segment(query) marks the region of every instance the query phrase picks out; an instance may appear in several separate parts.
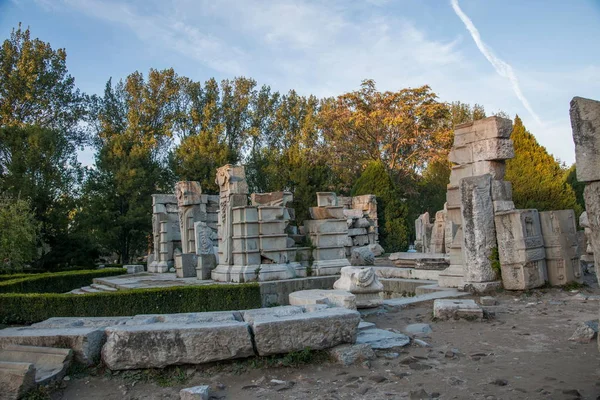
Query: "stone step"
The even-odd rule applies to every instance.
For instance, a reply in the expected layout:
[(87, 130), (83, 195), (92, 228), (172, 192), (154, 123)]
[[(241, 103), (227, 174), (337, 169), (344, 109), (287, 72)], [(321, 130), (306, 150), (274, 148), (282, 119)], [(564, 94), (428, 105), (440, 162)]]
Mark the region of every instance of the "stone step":
[(118, 290), (119, 288), (117, 283), (110, 280), (110, 278), (94, 278), (93, 281), (94, 284), (97, 284), (114, 288)]
[(100, 291), (111, 292), (116, 292), (118, 289), (106, 285), (94, 283), (90, 285), (91, 287)]
[(69, 349), (35, 346), (10, 345), (0, 350), (0, 362), (32, 363), (35, 369), (35, 384), (45, 384), (51, 381), (62, 379), (70, 365), (72, 358), (73, 352)]
[(2, 391), (0, 394), (2, 399), (19, 399), (24, 397), (27, 392), (35, 388), (35, 369), (32, 363), (10, 362), (6, 362), (0, 361), (0, 386)]
[(81, 288), (80, 289), (80, 290), (86, 293), (97, 293), (101, 291), (96, 289), (95, 289), (90, 286), (85, 286)]
[(83, 292), (80, 288), (72, 290), (68, 292), (66, 293), (68, 294), (84, 294), (87, 292)]
[(416, 290), (418, 287), (425, 286), (435, 285), (437, 282), (430, 280), (404, 279), (400, 278), (379, 278), (379, 281), (383, 284), (384, 292), (403, 295), (405, 296), (408, 295), (416, 294)]
[(405, 267), (385, 266), (374, 266), (373, 268), (379, 278), (409, 279), (430, 280), (437, 280), (440, 275), (443, 271), (437, 270), (430, 270), (410, 268)]

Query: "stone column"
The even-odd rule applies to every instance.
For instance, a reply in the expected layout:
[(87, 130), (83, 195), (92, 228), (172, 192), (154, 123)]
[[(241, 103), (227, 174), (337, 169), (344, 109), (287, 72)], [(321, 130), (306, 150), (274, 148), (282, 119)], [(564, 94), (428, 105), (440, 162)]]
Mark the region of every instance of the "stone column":
[(440, 254), (446, 252), (445, 245), (446, 216), (446, 210), (444, 209), (436, 213), (431, 236), (431, 253), (435, 253)]
[(493, 251), (497, 246), (493, 204), (491, 193), (492, 175), (486, 174), (479, 176), (464, 178), (460, 180), (462, 222), (463, 234), (463, 247), (465, 259), (465, 283), (477, 292), (484, 292), (501, 286), (498, 275), (492, 265), (492, 259)]
[(175, 196), (170, 194), (152, 194), (153, 208), (152, 224), (153, 234), (153, 260), (148, 266), (148, 271), (156, 273), (167, 272), (174, 264), (174, 250), (179, 245), (180, 235), (177, 213), (177, 200)]
[(233, 245), (232, 241), (233, 233), (232, 223), (233, 215), (233, 208), (238, 207), (247, 206), (248, 202), (248, 188), (245, 176), (245, 168), (242, 166), (236, 166), (228, 164), (217, 169), (216, 182), (220, 189), (219, 200), (218, 227), (218, 266), (211, 274), (212, 278), (216, 280), (223, 280), (222, 278), (216, 279), (215, 274), (227, 277), (229, 274), (229, 270), (233, 263)]
[(175, 265), (177, 277), (184, 278), (196, 276), (197, 258), (196, 251), (194, 225), (196, 221), (206, 221), (206, 209), (207, 197), (202, 195), (202, 190), (199, 182), (191, 181), (182, 181), (175, 184), (175, 194), (178, 202), (179, 218), (179, 224), (181, 235), (181, 253), (175, 256)]
[(577, 178), (580, 182), (585, 182), (584, 199), (586, 207), (588, 227), (588, 236), (594, 255), (594, 261), (597, 277), (600, 264), (600, 140), (600, 101), (577, 97), (573, 97), (570, 106), (570, 115), (576, 156)]

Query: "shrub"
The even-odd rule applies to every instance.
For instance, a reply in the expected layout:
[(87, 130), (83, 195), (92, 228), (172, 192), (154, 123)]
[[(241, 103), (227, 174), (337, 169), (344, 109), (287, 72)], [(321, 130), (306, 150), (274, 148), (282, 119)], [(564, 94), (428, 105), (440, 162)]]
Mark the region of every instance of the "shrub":
[[(0, 278), (0, 293), (64, 293), (80, 287), (90, 285), (95, 277), (96, 278), (119, 275), (126, 273), (125, 269), (119, 268), (108, 268), (99, 270), (79, 270), (54, 273), (30, 274), (25, 274), (5, 275)], [(11, 276), (16, 278), (5, 280), (5, 276), (9, 277)]]
[(0, 294), (0, 322), (12, 324), (22, 324), (38, 322), (55, 316), (68, 317), (128, 316), (139, 314), (174, 313), (220, 311), (257, 308), (261, 307), (260, 286), (256, 283), (249, 284), (221, 285), (212, 285), (143, 289), (112, 292), (94, 293), (80, 295), (40, 293), (20, 294)]

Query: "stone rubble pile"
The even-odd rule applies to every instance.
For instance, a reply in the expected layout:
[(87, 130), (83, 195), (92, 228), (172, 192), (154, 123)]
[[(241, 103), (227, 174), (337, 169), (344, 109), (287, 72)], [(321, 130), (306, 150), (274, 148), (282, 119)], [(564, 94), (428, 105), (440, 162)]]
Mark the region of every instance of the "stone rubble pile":
[[(350, 257), (353, 250), (358, 247), (369, 245), (378, 245), (379, 238), (378, 235), (378, 228), (377, 203), (376, 196), (372, 195), (363, 195), (359, 196), (349, 197), (338, 196), (337, 199), (338, 204), (343, 207), (343, 212), (344, 216), (347, 220), (348, 230), (348, 238), (345, 245), (346, 256)], [(375, 256), (380, 256), (383, 251)]]

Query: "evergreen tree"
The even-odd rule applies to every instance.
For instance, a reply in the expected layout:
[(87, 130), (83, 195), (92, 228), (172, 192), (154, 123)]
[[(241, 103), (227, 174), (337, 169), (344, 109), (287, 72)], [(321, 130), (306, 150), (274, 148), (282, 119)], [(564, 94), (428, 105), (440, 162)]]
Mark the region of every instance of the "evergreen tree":
[(564, 180), (565, 172), (561, 167), (560, 163), (541, 146), (530, 132), (526, 130), (520, 118), (516, 116), (511, 137), (514, 143), (515, 157), (506, 163), (506, 180), (511, 182), (513, 187), (513, 198), (516, 208), (523, 209), (533, 208), (542, 211), (550, 210), (573, 209), (579, 214), (581, 210), (577, 203), (575, 193), (572, 187)]
[(370, 162), (361, 175), (357, 180), (352, 190), (352, 196), (368, 194), (374, 194), (377, 198), (378, 212), (379, 234), (380, 241), (386, 252), (391, 252), (404, 251), (408, 246), (408, 236), (409, 232), (406, 219), (408, 214), (408, 208), (399, 189), (395, 186), (392, 178), (382, 162), (378, 161)]
[(584, 194), (585, 183), (577, 181), (576, 165), (574, 163), (565, 173), (565, 179), (567, 184), (572, 188), (575, 193), (577, 203), (579, 206), (581, 211), (585, 210), (585, 204), (584, 197), (583, 192)]

